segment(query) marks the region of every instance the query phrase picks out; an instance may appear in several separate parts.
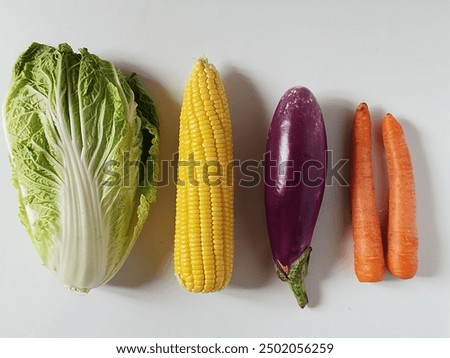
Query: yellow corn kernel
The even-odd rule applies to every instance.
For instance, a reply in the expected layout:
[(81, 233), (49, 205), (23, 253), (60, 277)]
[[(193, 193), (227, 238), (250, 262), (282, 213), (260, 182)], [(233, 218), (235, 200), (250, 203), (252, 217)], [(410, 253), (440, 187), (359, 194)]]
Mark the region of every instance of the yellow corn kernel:
[(175, 274), (182, 286), (190, 292), (211, 292), (220, 290), (227, 286), (231, 277), (233, 262), (234, 240), (233, 236), (234, 224), (233, 172), (228, 169), (233, 159), (231, 124), (226, 94), (219, 74), (213, 65), (208, 63), (206, 59), (199, 59), (193, 69), (185, 89), (180, 118), (179, 158), (176, 205), (174, 260)]

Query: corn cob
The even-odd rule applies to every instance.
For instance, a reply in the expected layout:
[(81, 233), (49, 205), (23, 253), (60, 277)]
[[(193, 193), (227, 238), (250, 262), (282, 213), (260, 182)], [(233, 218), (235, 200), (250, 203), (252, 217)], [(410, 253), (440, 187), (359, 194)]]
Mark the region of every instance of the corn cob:
[(180, 118), (178, 177), (177, 186), (174, 261), (176, 277), (185, 289), (192, 292), (211, 292), (220, 290), (227, 286), (231, 277), (233, 262), (234, 238), (233, 191), (232, 154), (232, 136), (229, 109), (224, 88), (219, 74), (213, 65), (208, 63), (206, 59), (199, 59), (193, 69), (185, 89)]

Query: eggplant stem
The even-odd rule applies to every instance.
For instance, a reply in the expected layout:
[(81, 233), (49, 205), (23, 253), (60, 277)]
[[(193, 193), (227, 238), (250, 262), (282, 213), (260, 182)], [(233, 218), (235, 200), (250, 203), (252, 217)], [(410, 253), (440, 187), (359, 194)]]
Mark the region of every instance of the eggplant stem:
[(293, 292), (300, 307), (304, 308), (308, 302), (304, 280), (308, 272), (308, 267), (310, 255), (312, 248), (308, 246), (302, 253), (297, 260), (295, 260), (292, 264), (288, 275), (287, 280)]

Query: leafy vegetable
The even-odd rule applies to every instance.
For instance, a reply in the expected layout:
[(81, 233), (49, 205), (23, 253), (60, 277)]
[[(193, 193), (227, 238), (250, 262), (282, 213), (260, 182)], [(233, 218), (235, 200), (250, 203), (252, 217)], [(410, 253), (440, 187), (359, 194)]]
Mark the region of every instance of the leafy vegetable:
[(155, 201), (159, 131), (159, 126), (152, 100), (146, 95), (135, 74), (126, 77), (112, 64), (80, 48), (80, 54), (73, 52), (69, 45), (61, 44), (58, 49), (34, 42), (19, 58), (14, 67), (11, 87), (5, 103), (3, 117), (9, 145), (14, 184), (19, 194), (19, 215), (45, 266), (64, 284), (71, 289), (86, 292), (109, 281), (121, 267), (134, 244), (147, 217), (150, 203)]

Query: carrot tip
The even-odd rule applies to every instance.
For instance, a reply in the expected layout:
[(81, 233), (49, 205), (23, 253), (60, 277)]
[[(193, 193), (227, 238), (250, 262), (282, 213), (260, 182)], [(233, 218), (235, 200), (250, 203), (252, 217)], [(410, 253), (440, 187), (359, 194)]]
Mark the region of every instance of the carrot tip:
[(361, 110), (367, 110), (368, 108), (368, 106), (366, 102), (362, 102), (358, 105), (357, 109), (358, 111)]
[(358, 275), (357, 273), (357, 278), (359, 282), (364, 283), (373, 283), (382, 281), (384, 277), (384, 273), (377, 276), (374, 275), (370, 276), (366, 276)]
[(384, 118), (382, 124), (382, 129), (383, 133), (390, 131), (399, 131), (399, 132), (403, 131), (402, 127), (401, 125), (393, 115), (389, 113), (387, 113)]

